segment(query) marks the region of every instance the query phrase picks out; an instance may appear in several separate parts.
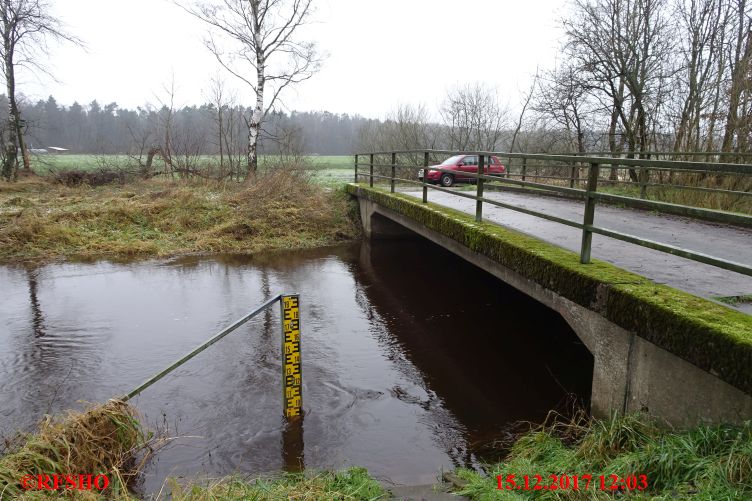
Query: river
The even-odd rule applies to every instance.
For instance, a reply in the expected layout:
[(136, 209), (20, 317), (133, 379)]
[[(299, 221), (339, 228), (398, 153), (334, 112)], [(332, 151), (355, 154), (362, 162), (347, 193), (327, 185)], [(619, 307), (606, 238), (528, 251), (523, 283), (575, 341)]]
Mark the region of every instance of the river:
[(216, 476), (239, 472), (255, 475), (305, 468), (324, 469), (361, 465), (381, 480), (402, 484), (433, 483), (440, 471), (460, 466), (476, 468), (498, 456), (511, 424), (522, 420), (541, 422), (550, 408), (563, 405), (569, 392), (580, 396), (586, 406), (591, 382), (592, 358), (561, 317), (482, 271), (430, 243), (418, 240), (405, 242), (366, 242), (306, 251), (275, 252), (256, 256), (200, 256), (158, 261), (62, 263), (33, 268), (0, 266), (0, 435), (28, 429), (45, 414), (83, 406), (80, 401), (99, 402), (128, 391), (267, 298), (282, 292), (301, 294), (304, 419), (301, 426), (287, 427), (282, 417), (279, 307), (272, 308), (183, 366), (133, 400), (146, 426), (174, 437), (148, 464), (140, 488), (147, 493), (158, 490), (167, 476)]

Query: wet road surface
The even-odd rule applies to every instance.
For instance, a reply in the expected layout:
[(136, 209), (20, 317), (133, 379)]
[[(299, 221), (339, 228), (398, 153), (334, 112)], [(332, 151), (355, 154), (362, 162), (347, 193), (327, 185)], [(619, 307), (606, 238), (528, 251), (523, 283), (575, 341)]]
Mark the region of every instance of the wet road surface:
[[(681, 247), (752, 266), (752, 229), (721, 225), (688, 218), (599, 204), (595, 212), (595, 225), (663, 243)], [(593, 234), (592, 257), (608, 262), (661, 283), (707, 298), (718, 296), (740, 296), (752, 294), (752, 277), (743, 275), (600, 235)], [(581, 230), (504, 208), (483, 204), (483, 214), (485, 219), (530, 235), (579, 253), (582, 235)], [(484, 193), (485, 197), (578, 222), (583, 220), (584, 203), (576, 200), (496, 191)], [(429, 192), (429, 201), (475, 215), (475, 201), (434, 190)], [(421, 192), (409, 191), (411, 196), (422, 197)]]

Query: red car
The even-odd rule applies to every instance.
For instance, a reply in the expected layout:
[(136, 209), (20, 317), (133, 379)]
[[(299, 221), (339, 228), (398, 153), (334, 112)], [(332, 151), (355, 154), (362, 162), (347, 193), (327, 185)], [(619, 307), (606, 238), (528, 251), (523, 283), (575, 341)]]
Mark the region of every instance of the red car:
[[(478, 173), (478, 155), (456, 155), (449, 158), (440, 164), (428, 167), (428, 171), (426, 177), (426, 181), (430, 183), (440, 183), (442, 186), (449, 187), (456, 183), (465, 181), (470, 182), (477, 179), (462, 173)], [(505, 167), (501, 163), (498, 158), (494, 156), (490, 156), (485, 159), (488, 164), (484, 166), (484, 174), (489, 175), (497, 175), (502, 176), (505, 172)], [(422, 181), (424, 174), (424, 169), (420, 169), (418, 173), (418, 178)], [(433, 168), (439, 168), (452, 171), (451, 173), (431, 170)]]

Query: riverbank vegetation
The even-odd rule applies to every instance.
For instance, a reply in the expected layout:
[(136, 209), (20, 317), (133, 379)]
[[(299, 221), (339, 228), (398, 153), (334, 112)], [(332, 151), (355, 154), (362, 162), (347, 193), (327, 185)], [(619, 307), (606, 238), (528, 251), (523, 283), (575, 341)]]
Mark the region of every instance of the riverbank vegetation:
[(202, 485), (197, 484), (181, 487), (173, 480), (169, 481), (171, 499), (178, 501), (251, 500), (286, 501), (290, 499), (299, 500), (323, 500), (372, 501), (389, 498), (388, 492), (362, 468), (354, 467), (340, 472), (330, 472), (287, 474), (271, 479), (246, 480), (240, 477), (229, 477)]
[(104, 258), (160, 257), (189, 253), (230, 252), (250, 253), (263, 250), (320, 247), (355, 238), (359, 230), (352, 216), (355, 212), (343, 191), (325, 187), (311, 181), (304, 171), (277, 169), (261, 173), (249, 184), (200, 180), (109, 180), (100, 186), (91, 187), (91, 180), (66, 182), (71, 186), (45, 178), (32, 177), (13, 183), (0, 183), (0, 262)]
[[(612, 499), (616, 496), (650, 500), (688, 499), (707, 500), (752, 498), (752, 421), (741, 425), (702, 425), (686, 430), (673, 430), (644, 415), (636, 414), (602, 420), (588, 418), (582, 413), (565, 422), (557, 417), (499, 447), (510, 449), (505, 461), (488, 467), (486, 474), (460, 468), (453, 477), (458, 489), (455, 493), (480, 501), (502, 499)], [(134, 500), (140, 498), (133, 489), (141, 471), (159, 442), (143, 430), (133, 408), (122, 402), (111, 401), (79, 413), (70, 412), (62, 419), (46, 418), (36, 432), (19, 437), (6, 447), (5, 454), (0, 457), (0, 499), (52, 499), (62, 491), (24, 491), (20, 480), (27, 475), (63, 475), (75, 472), (107, 475), (110, 484), (106, 490), (71, 490), (66, 493), (72, 499), (97, 500), (101, 499)], [(306, 472), (251, 479), (239, 475), (207, 480), (168, 478), (157, 496), (183, 501), (237, 500), (249, 499), (282, 501), (288, 499), (325, 500), (367, 500), (388, 499), (391, 495), (362, 468), (355, 467), (338, 472)], [(533, 485), (538, 474), (548, 486), (551, 475), (579, 476), (590, 475), (594, 479), (587, 490), (497, 490), (497, 474), (505, 480), (513, 473), (519, 485), (524, 485), (524, 476), (528, 475)], [(599, 475), (609, 478), (613, 474), (623, 477), (646, 475), (647, 489), (615, 492), (600, 490)]]
[[(685, 431), (670, 430), (645, 416), (638, 414), (601, 420), (580, 418), (565, 423), (553, 421), (519, 437), (503, 462), (490, 466), (486, 476), (470, 470), (458, 470), (458, 476), (467, 482), (459, 492), (474, 500), (509, 499), (612, 499), (616, 496), (634, 499), (666, 500), (673, 499), (714, 500), (731, 500), (752, 499), (752, 421), (741, 426), (719, 425), (701, 425)], [(552, 482), (549, 475), (592, 476), (593, 480), (588, 490), (497, 490), (497, 475), (505, 478), (514, 473), (518, 485), (524, 485), (523, 476), (528, 475), (535, 484), (535, 475), (540, 475), (547, 486)], [(609, 486), (611, 473), (623, 478), (629, 475), (646, 475), (647, 489), (640, 491), (601, 491), (599, 476), (605, 475)]]
[[(0, 499), (14, 499), (21, 498), (34, 499), (57, 498), (61, 491), (25, 490), (22, 484), (24, 477), (31, 476), (26, 485), (34, 488), (37, 484), (36, 474), (49, 476), (77, 474), (97, 476), (106, 475), (108, 479), (107, 493), (110, 499), (129, 499), (128, 486), (136, 479), (147, 456), (143, 454), (151, 437), (144, 433), (133, 408), (120, 401), (111, 401), (106, 404), (93, 407), (82, 413), (72, 412), (61, 418), (48, 417), (41, 422), (37, 431), (6, 441), (4, 454), (0, 456)], [(100, 495), (94, 490), (74, 491), (79, 499), (97, 499)]]
[[(70, 412), (63, 418), (47, 418), (41, 422), (37, 431), (16, 437), (6, 444), (4, 454), (0, 456), (0, 499), (56, 499), (62, 496), (70, 499), (134, 501), (140, 498), (134, 491), (138, 477), (159, 442), (152, 434), (144, 431), (133, 408), (122, 401), (111, 401), (106, 404), (94, 406), (83, 412)], [(205, 481), (194, 480), (181, 485), (173, 478), (168, 479), (157, 497), (167, 496), (176, 501), (243, 500), (249, 499), (279, 501), (290, 499), (327, 500), (375, 500), (387, 497), (387, 492), (362, 468), (352, 468), (339, 472), (311, 472), (295, 474), (285, 474), (272, 478), (249, 479), (237, 476)], [(95, 480), (92, 484), (107, 488), (66, 489), (65, 475), (107, 476), (107, 483)], [(43, 475), (49, 489), (38, 489), (39, 475)], [(55, 474), (61, 476), (60, 487), (52, 489)]]

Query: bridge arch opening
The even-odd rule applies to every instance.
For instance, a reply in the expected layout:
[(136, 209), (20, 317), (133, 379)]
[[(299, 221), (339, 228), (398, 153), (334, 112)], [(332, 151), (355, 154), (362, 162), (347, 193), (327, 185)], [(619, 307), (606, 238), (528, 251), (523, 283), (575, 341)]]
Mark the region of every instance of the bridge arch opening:
[(390, 219), (378, 213), (373, 212), (368, 218), (365, 225), (364, 225), (368, 237), (375, 240), (409, 240), (421, 238), (418, 234)]
[(594, 357), (564, 318), (557, 312), (441, 246), (382, 215), (373, 212), (363, 224), (372, 240), (364, 244), (361, 257), (363, 268), (375, 270), (371, 279), (376, 286), (367, 288), (374, 304), (390, 304), (388, 310), (401, 312), (393, 320), (401, 326), (400, 342), (406, 344), (415, 365), (424, 368), (428, 378), (437, 384), (446, 399), (455, 399), (457, 413), (479, 408), (487, 409), (479, 421), (495, 421), (498, 425), (519, 420), (542, 421), (550, 409), (571, 410), (573, 399), (582, 408), (589, 410), (593, 375)]

